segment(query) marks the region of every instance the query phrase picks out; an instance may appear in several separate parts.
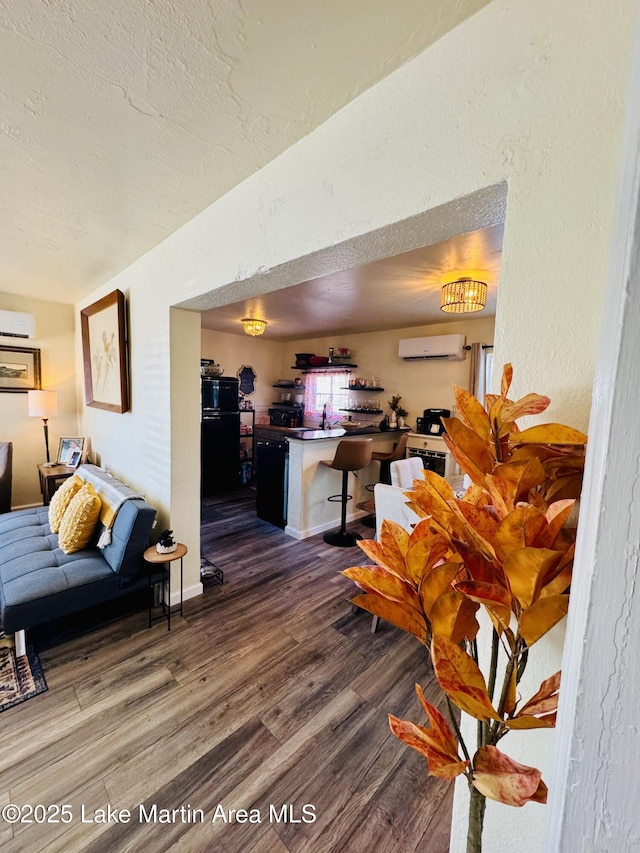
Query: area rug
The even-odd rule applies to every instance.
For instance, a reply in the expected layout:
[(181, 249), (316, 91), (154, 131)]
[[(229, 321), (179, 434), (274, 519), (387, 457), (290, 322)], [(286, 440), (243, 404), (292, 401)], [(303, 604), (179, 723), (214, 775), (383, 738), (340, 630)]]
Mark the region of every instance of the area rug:
[(47, 686), (39, 659), (37, 654), (32, 646), (27, 646), (27, 655), (16, 658), (12, 640), (3, 635), (0, 639), (0, 712), (27, 700), (47, 690)]

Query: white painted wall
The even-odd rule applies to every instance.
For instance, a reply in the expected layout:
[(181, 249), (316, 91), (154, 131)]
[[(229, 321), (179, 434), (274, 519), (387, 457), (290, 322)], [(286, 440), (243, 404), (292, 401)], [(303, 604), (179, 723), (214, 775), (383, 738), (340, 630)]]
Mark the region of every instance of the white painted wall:
[(591, 415), (591, 425), (565, 653), (563, 660), (563, 679), (552, 785), (560, 793), (550, 806), (550, 831), (545, 849), (550, 852), (577, 853), (588, 850), (615, 853), (640, 849), (640, 812), (638, 808), (640, 733), (637, 722), (640, 699), (640, 670), (638, 666), (640, 607), (637, 584), (639, 564), (640, 496), (637, 477), (640, 466), (640, 427), (637, 398), (640, 355), (638, 320), (640, 313), (640, 19), (636, 25), (635, 46), (619, 179), (609, 273)]
[(255, 392), (249, 398), (253, 404), (256, 415), (262, 414), (266, 417), (267, 412), (273, 401), (277, 399), (278, 391), (271, 386), (279, 378), (291, 378), (289, 368), (284, 373), (282, 363), (286, 356), (284, 346), (281, 342), (273, 341), (266, 338), (237, 335), (202, 329), (202, 345), (201, 352), (202, 358), (213, 359), (223, 367), (227, 376), (236, 376), (243, 365), (252, 366), (256, 375)]
[(409, 362), (398, 357), (398, 343), (400, 339), (434, 335), (465, 334), (468, 343), (479, 342), (492, 344), (494, 336), (494, 318), (463, 318), (452, 322), (418, 326), (377, 332), (325, 337), (294, 341), (287, 344), (289, 353), (305, 351), (327, 356), (329, 346), (347, 346), (352, 349), (353, 361), (359, 367), (353, 370), (353, 376), (360, 376), (370, 381), (372, 374), (380, 378), (386, 392), (374, 395), (361, 392), (364, 397), (375, 397), (382, 409), (387, 410), (387, 403), (393, 394), (402, 395), (402, 406), (410, 412), (406, 423), (414, 428), (425, 408), (454, 408), (453, 384), (468, 387), (469, 373), (469, 359), (460, 362), (419, 360)]
[[(2, 345), (41, 349), (42, 389), (58, 391), (58, 416), (49, 420), (49, 443), (51, 460), (56, 458), (60, 437), (78, 435), (78, 408), (76, 391), (74, 349), (75, 313), (72, 306), (46, 300), (33, 299), (12, 294), (0, 293), (0, 309), (34, 314), (36, 319), (36, 339), (0, 339)], [(13, 441), (13, 464), (12, 505), (14, 509), (27, 505), (42, 504), (36, 465), (46, 460), (42, 419), (28, 417), (27, 393), (0, 393), (0, 440)]]
[[(227, 302), (436, 241), (468, 218), (470, 228), (489, 223), (500, 206), (500, 189), (486, 193), (481, 210), (464, 197), (507, 180), (509, 189), (499, 311), (496, 323), (496, 362), (512, 361), (516, 371), (515, 393), (533, 388), (552, 397), (551, 417), (587, 428), (612, 214), (616, 170), (635, 10), (634, 0), (621, 0), (614, 13), (604, 0), (529, 3), (524, 0), (495, 0), (412, 62), (366, 93), (87, 299), (84, 305), (116, 286), (128, 292), (132, 309), (133, 411), (125, 416), (85, 409), (82, 426), (112, 466), (122, 472), (171, 518), (179, 537), (198, 553), (197, 497), (197, 389), (175, 375), (186, 368), (198, 375), (200, 336), (196, 321), (184, 324), (181, 341), (170, 340), (169, 306), (186, 303), (195, 308), (212, 304), (203, 294), (228, 286)], [(487, 815), (487, 851), (512, 851), (515, 837), (520, 851), (541, 849), (545, 809), (529, 806), (522, 810), (491, 809)], [(196, 562), (188, 564), (189, 581), (196, 585)]]

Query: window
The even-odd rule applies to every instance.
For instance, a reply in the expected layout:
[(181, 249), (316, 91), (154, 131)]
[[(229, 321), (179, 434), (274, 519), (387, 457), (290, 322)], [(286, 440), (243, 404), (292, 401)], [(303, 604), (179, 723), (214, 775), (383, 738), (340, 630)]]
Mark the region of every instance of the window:
[(493, 347), (489, 347), (485, 352), (485, 393), (489, 393), (491, 390), (491, 386), (493, 366)]
[(342, 370), (329, 370), (325, 371), (311, 372), (305, 374), (305, 419), (321, 421), (325, 404), (327, 421), (335, 421), (343, 418), (339, 410), (347, 408), (349, 397), (348, 380), (350, 372)]

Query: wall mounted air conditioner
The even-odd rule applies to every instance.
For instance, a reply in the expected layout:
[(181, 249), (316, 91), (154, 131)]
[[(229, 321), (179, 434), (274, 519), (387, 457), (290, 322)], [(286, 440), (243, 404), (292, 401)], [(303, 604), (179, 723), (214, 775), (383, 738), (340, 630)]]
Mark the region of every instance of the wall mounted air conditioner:
[(31, 314), (2, 310), (0, 310), (0, 337), (17, 339), (24, 339), (35, 338), (35, 316)]
[(465, 360), (465, 352), (466, 336), (459, 334), (444, 335), (406, 339), (400, 339), (399, 344), (399, 357), (405, 359), (439, 359), (455, 361)]

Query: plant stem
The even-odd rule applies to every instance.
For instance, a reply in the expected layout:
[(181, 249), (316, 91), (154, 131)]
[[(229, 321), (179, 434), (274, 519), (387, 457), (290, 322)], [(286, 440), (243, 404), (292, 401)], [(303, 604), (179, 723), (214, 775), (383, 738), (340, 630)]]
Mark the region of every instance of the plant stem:
[(447, 695), (445, 694), (449, 715), (453, 727), (456, 734), (457, 738), (466, 760), (471, 761), (470, 756), (465, 743), (462, 737), (461, 731), (459, 727), (451, 701)]
[(488, 690), (489, 697), (493, 702), (497, 673), (497, 669), (499, 646), (499, 637), (497, 632), (494, 627), (492, 637), (492, 643), (490, 667), (489, 673)]
[(470, 785), (470, 795), (468, 824), (467, 843), (466, 853), (481, 853), (482, 849), (482, 838), (486, 799), (473, 785)]

